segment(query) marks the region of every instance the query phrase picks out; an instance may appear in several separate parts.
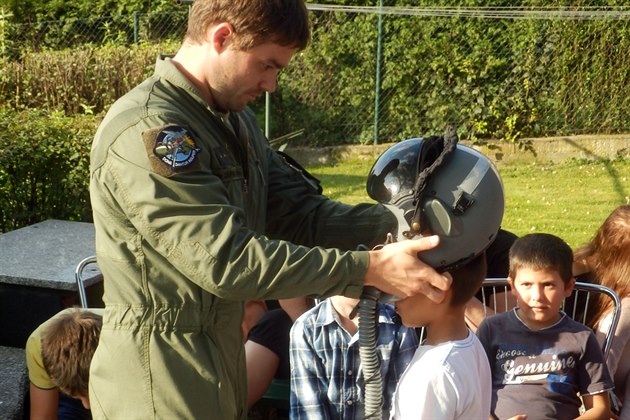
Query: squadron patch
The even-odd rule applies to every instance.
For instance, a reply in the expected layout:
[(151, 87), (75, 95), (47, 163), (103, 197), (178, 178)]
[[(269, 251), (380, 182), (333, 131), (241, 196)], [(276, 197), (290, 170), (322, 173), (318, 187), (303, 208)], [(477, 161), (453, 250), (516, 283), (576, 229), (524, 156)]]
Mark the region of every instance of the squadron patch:
[(152, 164), (155, 171), (166, 176), (187, 169), (191, 169), (198, 165), (193, 165), (196, 161), (200, 149), (197, 147), (189, 129), (179, 126), (172, 125), (150, 130), (143, 133), (144, 142), (148, 152), (153, 155), (149, 157), (154, 162), (159, 160), (161, 168), (156, 165), (157, 162)]

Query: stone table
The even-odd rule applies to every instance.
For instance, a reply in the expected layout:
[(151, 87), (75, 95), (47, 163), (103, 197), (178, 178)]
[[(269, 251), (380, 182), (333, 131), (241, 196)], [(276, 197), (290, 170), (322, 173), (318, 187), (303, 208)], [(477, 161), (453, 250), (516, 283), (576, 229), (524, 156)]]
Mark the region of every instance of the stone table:
[(25, 398), (28, 387), (28, 377), (24, 349), (0, 346), (0, 419), (13, 420), (24, 420), (26, 414), (25, 409), (26, 403)]
[[(41, 323), (65, 307), (78, 305), (78, 290), (75, 278), (75, 270), (80, 261), (95, 253), (95, 237), (94, 228), (91, 223), (64, 221), (52, 219), (6, 233), (0, 235), (0, 324), (0, 346), (24, 347), (29, 334)], [(96, 265), (92, 265), (83, 272), (84, 284), (88, 290), (102, 289), (102, 277)], [(94, 292), (100, 296), (103, 293)]]

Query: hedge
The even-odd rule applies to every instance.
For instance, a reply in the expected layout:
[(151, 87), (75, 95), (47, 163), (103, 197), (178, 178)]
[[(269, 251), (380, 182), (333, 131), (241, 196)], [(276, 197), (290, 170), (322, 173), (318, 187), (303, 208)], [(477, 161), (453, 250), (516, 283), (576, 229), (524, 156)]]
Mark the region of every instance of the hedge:
[(0, 107), (0, 232), (6, 232), (50, 218), (90, 222), (92, 217), (88, 191), (89, 179), (89, 156), (92, 140), (99, 118), (88, 115), (78, 115), (69, 117), (58, 111), (31, 110), (19, 111)]

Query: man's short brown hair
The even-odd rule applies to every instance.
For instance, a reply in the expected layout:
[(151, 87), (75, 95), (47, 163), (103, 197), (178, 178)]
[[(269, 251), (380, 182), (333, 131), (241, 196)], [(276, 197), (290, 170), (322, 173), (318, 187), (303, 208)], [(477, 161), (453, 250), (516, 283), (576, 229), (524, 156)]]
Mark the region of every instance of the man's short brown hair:
[(211, 25), (223, 22), (230, 23), (234, 29), (234, 40), (236, 48), (246, 50), (265, 42), (273, 42), (283, 46), (295, 47), (301, 50), (305, 48), (310, 38), (310, 30), (307, 10), (303, 0), (194, 0), (189, 14), (187, 36), (192, 43), (202, 43), (205, 38), (207, 29)]
[(72, 396), (87, 396), (90, 364), (98, 343), (102, 324), (102, 317), (89, 311), (78, 309), (62, 315), (51, 323), (42, 335), (42, 358), (44, 367), (49, 376), (62, 392)]

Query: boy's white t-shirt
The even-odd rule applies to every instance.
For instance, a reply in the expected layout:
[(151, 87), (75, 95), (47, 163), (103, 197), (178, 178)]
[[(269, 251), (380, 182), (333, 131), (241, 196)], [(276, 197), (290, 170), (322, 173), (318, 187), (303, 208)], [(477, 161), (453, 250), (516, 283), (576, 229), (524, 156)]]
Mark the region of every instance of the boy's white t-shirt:
[(440, 420), (453, 419), (488, 419), (490, 415), (491, 399), (491, 375), (490, 368), (484, 348), (476, 336), (469, 330), (467, 339), (447, 342), (434, 346), (423, 345), (419, 346), (412, 360), (400, 379), (394, 396), (390, 419), (397, 420), (420, 419), (436, 419)]

